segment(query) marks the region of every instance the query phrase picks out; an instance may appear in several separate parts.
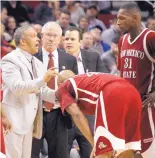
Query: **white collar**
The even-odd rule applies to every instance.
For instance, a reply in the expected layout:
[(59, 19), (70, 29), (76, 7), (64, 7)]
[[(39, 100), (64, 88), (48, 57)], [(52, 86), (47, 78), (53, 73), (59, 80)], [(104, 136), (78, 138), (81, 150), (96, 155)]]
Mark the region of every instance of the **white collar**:
[(82, 62), (82, 58), (81, 51), (80, 51), (77, 57), (77, 61), (78, 60)]
[[(56, 48), (53, 52), (51, 52), (53, 56), (55, 59), (58, 59), (58, 52)], [(47, 52), (45, 48), (42, 47), (42, 51), (44, 56), (46, 53), (47, 57), (50, 53), (50, 52)]]

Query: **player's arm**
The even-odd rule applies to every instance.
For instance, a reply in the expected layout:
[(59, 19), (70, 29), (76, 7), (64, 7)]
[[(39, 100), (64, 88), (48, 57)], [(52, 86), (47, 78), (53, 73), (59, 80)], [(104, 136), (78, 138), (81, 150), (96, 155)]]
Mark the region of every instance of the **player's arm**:
[(56, 96), (58, 100), (60, 103), (62, 112), (67, 111), (71, 116), (73, 120), (79, 129), (90, 143), (93, 147), (93, 137), (90, 129), (89, 126), (88, 122), (84, 115), (79, 108), (76, 101), (75, 97), (75, 93), (73, 88), (70, 82), (71, 81), (66, 81), (68, 82), (63, 83), (59, 88), (56, 93)]
[(81, 111), (76, 103), (72, 103), (74, 104), (69, 105), (65, 110), (70, 114), (74, 122), (79, 129), (89, 142), (93, 147), (93, 137), (90, 129), (89, 126), (88, 122), (84, 115)]
[(146, 44), (147, 52), (149, 53), (150, 57), (149, 59), (153, 62), (155, 63), (155, 32), (152, 32), (148, 34), (146, 38)]
[[(155, 32), (150, 32), (152, 33), (149, 33), (146, 39), (146, 46), (148, 54), (148, 58), (154, 63), (155, 63)], [(143, 107), (150, 105), (154, 105), (155, 101), (155, 91), (146, 95), (146, 98), (143, 102)]]

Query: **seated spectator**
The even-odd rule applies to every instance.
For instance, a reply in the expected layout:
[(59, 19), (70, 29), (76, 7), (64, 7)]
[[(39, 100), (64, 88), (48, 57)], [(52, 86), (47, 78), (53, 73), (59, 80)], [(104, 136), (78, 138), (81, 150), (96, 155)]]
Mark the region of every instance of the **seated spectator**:
[(89, 21), (87, 17), (86, 16), (82, 16), (79, 21), (78, 26), (81, 30), (82, 32), (83, 33), (88, 31)]
[(65, 34), (63, 31), (62, 34), (61, 40), (58, 47), (59, 48), (63, 50), (64, 50), (64, 46)]
[(39, 24), (33, 24), (31, 25), (37, 33), (38, 38), (41, 39), (41, 34), (42, 26)]
[(71, 16), (70, 12), (66, 10), (62, 10), (60, 13), (60, 18), (59, 16), (58, 22), (61, 27), (64, 33), (70, 26), (71, 18)]
[(7, 8), (8, 14), (9, 16), (13, 16), (16, 20), (17, 24), (21, 23), (22, 22), (28, 21), (29, 22), (31, 21), (28, 15), (28, 11), (26, 7), (23, 5), (21, 1), (3, 1), (2, 4)]
[(152, 17), (147, 20), (147, 24), (146, 24), (149, 29), (155, 31), (155, 17)]
[(89, 27), (88, 28), (89, 30), (94, 27), (98, 25), (99, 26), (103, 29), (102, 30), (103, 32), (106, 28), (105, 24), (100, 20), (96, 18), (98, 14), (98, 7), (97, 9), (96, 5), (90, 5), (86, 10), (86, 15), (88, 16), (89, 22)]
[(117, 44), (113, 42), (111, 45), (111, 47), (110, 51), (109, 51), (101, 56), (101, 59), (104, 63), (108, 71), (113, 74), (117, 74), (117, 63), (118, 49), (118, 45)]
[(94, 41), (93, 36), (90, 32), (87, 32), (83, 33), (83, 34), (81, 42), (81, 49), (83, 49), (89, 51), (93, 50), (94, 51), (92, 47), (93, 47)]
[(7, 14), (8, 12), (6, 7), (2, 5), (1, 8), (0, 16), (1, 20), (1, 21), (4, 25), (6, 21), (8, 16)]
[(70, 11), (71, 15), (71, 22), (76, 25), (77, 25), (79, 21), (82, 16), (86, 16), (85, 15), (84, 9), (79, 6), (77, 6), (75, 0), (71, 1), (65, 0), (66, 4), (67, 5), (63, 8), (66, 10)]
[(57, 21), (59, 20), (60, 14), (61, 13), (60, 9), (54, 9), (53, 12), (54, 20)]
[(103, 13), (101, 14), (107, 13), (105, 14), (109, 13), (108, 14), (110, 13), (111, 3), (110, 1), (91, 1), (91, 3), (89, 4), (93, 5), (97, 6), (97, 7), (99, 11), (99, 13)]
[(9, 42), (11, 42), (13, 39), (14, 34), (16, 27), (16, 21), (14, 17), (13, 16), (9, 16), (6, 21), (6, 26), (5, 24), (6, 27), (4, 35), (4, 39)]
[(33, 17), (35, 23), (38, 24), (43, 25), (47, 22), (49, 21), (53, 21), (54, 20), (53, 11), (53, 3), (49, 1), (47, 2), (40, 2), (40, 3), (35, 9)]
[(3, 37), (4, 35), (5, 28), (3, 24), (1, 22), (0, 25), (0, 32), (1, 46), (1, 58), (13, 50), (13, 47), (6, 41), (5, 41)]
[(121, 37), (122, 33), (120, 29), (117, 24), (117, 19), (116, 19), (112, 20), (112, 22), (110, 28), (105, 30), (101, 35), (101, 39), (106, 43), (110, 45), (111, 45), (113, 40), (116, 38), (120, 39), (119, 38)]
[(103, 53), (108, 51), (109, 49), (110, 51), (110, 46), (101, 39), (101, 34), (103, 30), (102, 29), (98, 24), (97, 26), (96, 26), (90, 30), (91, 33), (94, 39), (94, 44), (92, 48), (96, 50), (97, 53), (98, 51), (101, 56)]

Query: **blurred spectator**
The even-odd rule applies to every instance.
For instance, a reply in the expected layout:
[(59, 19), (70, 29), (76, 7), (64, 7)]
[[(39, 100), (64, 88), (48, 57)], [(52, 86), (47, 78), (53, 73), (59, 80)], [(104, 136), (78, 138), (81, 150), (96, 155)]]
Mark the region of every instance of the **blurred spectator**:
[(57, 21), (59, 19), (61, 11), (59, 10), (61, 9), (54, 9), (53, 12), (54, 20)]
[(64, 36), (65, 34), (66, 33), (62, 32), (61, 40), (58, 47), (59, 48), (63, 50), (64, 50), (64, 41), (65, 37)]
[(16, 20), (17, 24), (21, 23), (22, 22), (26, 21), (30, 22), (31, 21), (28, 15), (28, 11), (26, 7), (23, 5), (22, 5), (21, 1), (3, 1), (2, 4), (7, 8), (8, 14), (9, 16), (13, 16)]
[(92, 50), (93, 45), (94, 41), (93, 36), (90, 32), (87, 32), (83, 33), (83, 36), (81, 42), (81, 49), (87, 50), (88, 51)]
[(101, 59), (104, 63), (108, 71), (113, 74), (117, 74), (117, 65), (116, 67), (117, 63), (118, 49), (118, 45), (116, 43), (112, 43), (111, 46), (111, 50), (110, 51), (106, 53), (101, 56)]
[[(149, 0), (148, 1), (149, 1), (148, 3), (147, 1), (148, 0), (146, 0), (146, 1), (136, 1), (136, 2), (139, 7), (141, 11), (145, 11), (149, 12), (148, 16), (153, 16), (153, 8), (151, 3), (149, 3), (151, 1)], [(153, 2), (153, 1), (152, 0), (152, 2)]]
[(40, 3), (35, 9), (33, 17), (35, 23), (42, 25), (43, 25), (47, 22), (49, 21), (53, 21), (54, 20), (53, 11), (53, 3), (50, 1), (46, 1), (48, 2), (40, 2)]
[(66, 7), (65, 5), (64, 9), (70, 11), (71, 15), (71, 22), (76, 25), (77, 25), (81, 17), (85, 15), (84, 9), (79, 6), (76, 6), (76, 4), (75, 0), (71, 1), (66, 0), (65, 3), (66, 1)]
[(114, 19), (111, 24), (110, 28), (104, 31), (101, 35), (101, 39), (106, 43), (110, 45), (111, 45), (112, 41), (117, 38), (119, 39), (120, 38), (122, 34), (120, 29), (117, 24), (117, 19)]
[(110, 13), (111, 3), (110, 1), (91, 1), (91, 4), (97, 6), (97, 8), (98, 8), (100, 13)]
[(80, 28), (82, 32), (83, 33), (87, 31), (88, 31), (89, 21), (87, 17), (86, 16), (82, 16), (79, 21), (78, 26)]
[(155, 17), (152, 17), (147, 20), (147, 24), (146, 24), (149, 29), (155, 31)]
[(41, 35), (42, 27), (40, 24), (33, 24), (31, 25), (37, 33), (38, 38), (41, 39)]
[(16, 22), (14, 17), (13, 16), (9, 16), (6, 21), (6, 26), (5, 24), (6, 27), (4, 35), (4, 39), (9, 42), (13, 40), (14, 33), (16, 28)]
[(93, 49), (95, 49), (97, 53), (98, 51), (101, 56), (103, 53), (108, 51), (109, 49), (110, 51), (110, 46), (101, 39), (101, 34), (103, 30), (102, 29), (98, 24), (97, 26), (96, 26), (90, 30), (91, 33), (94, 39), (94, 42)]
[(8, 42), (3, 39), (3, 37), (5, 29), (4, 25), (1, 23), (0, 24), (0, 37), (1, 41), (0, 39), (1, 43), (1, 58), (13, 50), (14, 49), (10, 46)]
[(58, 22), (61, 27), (64, 33), (70, 26), (71, 16), (70, 12), (66, 10), (62, 10), (60, 14), (60, 16), (58, 20)]
[(101, 21), (102, 20), (97, 19), (98, 12), (98, 8), (94, 5), (90, 5), (86, 10), (86, 15), (88, 16), (89, 22), (89, 27), (88, 28), (89, 30), (97, 25), (98, 25), (102, 28), (103, 32), (106, 28), (105, 24)]
[(8, 16), (7, 14), (8, 12), (6, 7), (2, 5), (1, 8), (1, 14), (0, 12), (1, 16), (0, 14), (1, 21), (4, 25), (6, 21)]

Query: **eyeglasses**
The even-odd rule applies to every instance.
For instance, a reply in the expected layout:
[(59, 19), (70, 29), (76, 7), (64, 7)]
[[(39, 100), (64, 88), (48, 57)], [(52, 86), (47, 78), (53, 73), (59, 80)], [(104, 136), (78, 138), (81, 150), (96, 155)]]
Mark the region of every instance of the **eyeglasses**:
[(49, 38), (53, 37), (54, 38), (60, 37), (58, 35), (54, 34), (46, 33), (48, 34), (42, 34), (48, 37)]

